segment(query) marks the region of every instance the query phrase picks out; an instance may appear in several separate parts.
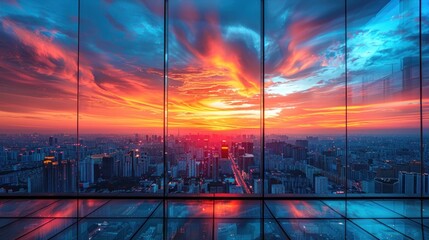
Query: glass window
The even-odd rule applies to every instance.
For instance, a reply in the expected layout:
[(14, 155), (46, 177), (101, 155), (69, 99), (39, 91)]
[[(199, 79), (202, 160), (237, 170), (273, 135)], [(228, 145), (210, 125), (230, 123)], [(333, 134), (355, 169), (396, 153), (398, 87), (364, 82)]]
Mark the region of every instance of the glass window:
[(424, 188), (423, 193), (428, 196), (429, 192), (429, 178), (428, 174), (429, 162), (429, 2), (425, 1), (422, 1), (421, 18), (421, 25), (422, 30), (421, 35), (422, 40), (421, 44), (422, 50), (421, 54), (422, 80), (422, 101), (423, 117), (422, 115), (423, 123), (423, 149), (424, 163), (423, 188)]
[(78, 24), (77, 11), (77, 2), (72, 0), (58, 1), (2, 1), (0, 9), (0, 143), (0, 193), (43, 193), (76, 192), (77, 163), (76, 158), (77, 128), (76, 124), (77, 116), (76, 108), (77, 104), (77, 28)]
[(347, 169), (348, 189), (350, 193), (421, 195), (420, 156), (420, 116), (419, 35), (419, 1), (364, 2), (351, 0), (347, 2), (347, 53), (348, 101), (348, 165)]
[(343, 1), (321, 0), (74, 0), (0, 0), (0, 236), (9, 239), (305, 239), (421, 239), (429, 236), (429, 158), (429, 2), (418, 0)]
[(237, 0), (233, 1), (190, 1), (175, 0), (169, 1), (168, 24), (168, 83), (167, 87), (168, 101), (167, 139), (168, 147), (168, 193), (214, 194), (219, 193), (242, 194), (261, 193), (260, 166), (261, 162), (260, 131), (261, 100), (260, 57), (260, 1)]
[(266, 1), (265, 30), (265, 166), (265, 192), (269, 194), (315, 194), (319, 195), (336, 194), (343, 194), (345, 189), (345, 179), (344, 168), (346, 159), (345, 152), (345, 61), (344, 54), (345, 44), (344, 33), (345, 29), (344, 4), (340, 2), (326, 1)]
[(80, 183), (80, 191), (84, 193), (111, 193), (123, 192), (159, 194), (163, 192), (163, 147), (162, 138), (163, 116), (163, 2), (159, 1), (91, 1), (81, 1), (81, 14), (79, 103)]

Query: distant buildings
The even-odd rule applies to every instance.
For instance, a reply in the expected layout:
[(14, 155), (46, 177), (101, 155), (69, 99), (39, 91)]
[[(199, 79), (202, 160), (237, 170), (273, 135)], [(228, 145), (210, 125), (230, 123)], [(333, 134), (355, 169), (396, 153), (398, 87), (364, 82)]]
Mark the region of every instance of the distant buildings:
[(230, 193), (239, 194), (243, 193), (290, 194), (320, 194), (343, 193), (392, 194), (413, 195), (428, 194), (428, 175), (419, 176), (422, 165), (419, 160), (419, 147), (418, 140), (408, 137), (397, 138), (366, 136), (350, 138), (347, 160), (347, 166), (344, 145), (344, 139), (332, 137), (308, 137), (301, 139), (273, 135), (272, 139), (266, 138), (265, 157), (265, 172), (261, 173), (259, 142), (257, 138), (246, 136), (201, 136), (197, 135), (169, 136), (165, 166), (163, 155), (163, 141), (157, 136), (112, 138), (107, 136), (88, 137), (79, 141), (79, 162), (76, 161), (77, 155), (76, 139), (71, 136), (57, 135), (50, 136), (36, 135), (35, 140), (28, 137), (18, 139), (23, 147), (5, 147), (0, 150), (0, 192), (77, 192), (131, 192), (162, 193), (164, 189), (164, 175), (167, 179), (168, 193)]

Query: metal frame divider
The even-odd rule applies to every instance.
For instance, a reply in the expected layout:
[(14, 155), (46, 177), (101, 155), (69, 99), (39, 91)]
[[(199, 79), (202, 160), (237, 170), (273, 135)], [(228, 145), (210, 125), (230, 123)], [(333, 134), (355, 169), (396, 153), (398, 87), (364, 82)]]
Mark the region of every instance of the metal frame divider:
[(421, 224), (420, 222), (422, 237), (422, 239), (425, 239), (423, 219), (424, 217), (423, 211), (424, 205), (424, 190), (423, 185), (424, 181), (424, 171), (425, 173), (424, 165), (425, 167), (424, 158), (424, 147), (423, 114), (423, 78), (422, 63), (423, 65), (422, 58), (422, 2), (423, 1), (419, 0), (419, 22), (418, 20), (419, 26), (419, 75), (420, 79), (419, 83), (420, 87), (419, 97), (420, 109), (419, 107), (420, 115), (420, 171), (420, 189), (421, 193), (420, 194), (421, 198), (420, 203), (420, 218)]
[[(77, 72), (76, 76), (77, 80), (76, 103), (76, 167), (76, 196), (78, 197), (76, 200), (77, 209), (76, 210), (76, 225), (77, 233), (79, 233), (79, 207), (79, 200), (80, 202), (79, 196), (80, 188), (79, 190), (80, 174), (79, 168), (80, 160), (80, 143), (79, 138), (80, 134), (79, 129), (79, 123), (80, 101), (80, 39), (80, 34), (81, 28), (80, 24), (81, 20), (81, 13), (80, 15), (81, 7), (81, 0), (77, 0), (78, 7), (78, 14), (77, 18), (78, 18), (77, 24), (78, 29), (77, 36)], [(79, 234), (77, 234), (77, 239), (79, 239)]]
[(168, 144), (167, 146), (168, 130), (168, 10), (169, 12), (168, 5), (168, 0), (164, 0), (164, 4), (163, 8), (164, 14), (164, 46), (164, 54), (163, 77), (164, 82), (163, 101), (163, 159), (163, 168), (164, 176), (163, 183), (164, 181), (163, 188), (163, 200), (162, 198), (163, 204), (163, 239), (167, 239), (168, 223), (167, 218), (168, 212), (168, 204), (166, 199), (168, 194), (167, 185), (168, 179), (167, 158)]
[(260, 46), (260, 52), (261, 50), (260, 59), (260, 65), (261, 63), (260, 70), (261, 77), (260, 96), (260, 138), (261, 144), (260, 142), (261, 148), (260, 167), (261, 191), (262, 198), (261, 203), (261, 209), (260, 222), (261, 226), (260, 229), (262, 238), (264, 237), (265, 229), (265, 206), (264, 202), (265, 192), (265, 0), (260, 0), (261, 15)]
[(345, 196), (344, 203), (345, 219), (344, 226), (345, 238), (347, 238), (346, 229), (347, 231), (348, 213), (347, 209), (348, 203), (348, 192), (347, 194), (348, 188), (348, 152), (349, 148), (348, 143), (348, 75), (347, 71), (348, 67), (347, 63), (348, 59), (347, 49), (348, 51), (347, 38), (348, 21), (347, 8), (347, 0), (344, 0), (344, 45), (345, 43), (344, 49), (345, 63), (344, 61), (345, 67), (344, 66), (345, 74), (345, 169), (344, 198)]

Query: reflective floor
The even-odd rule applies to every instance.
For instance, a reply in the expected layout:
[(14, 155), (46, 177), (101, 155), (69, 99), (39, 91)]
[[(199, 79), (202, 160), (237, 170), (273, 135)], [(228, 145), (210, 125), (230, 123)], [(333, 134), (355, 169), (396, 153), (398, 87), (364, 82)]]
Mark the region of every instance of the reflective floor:
[(50, 199), (28, 200), (9, 199), (0, 201), (0, 239), (152, 239), (163, 239), (165, 231), (167, 239), (226, 239), (230, 240), (257, 239), (412, 239), (423, 239), (424, 236), (429, 237), (429, 214), (425, 211), (429, 206), (429, 201), (423, 201), (423, 218), (420, 211), (422, 204), (421, 200), (348, 200), (347, 204), (342, 200), (268, 200), (264, 201), (254, 200), (170, 200), (167, 201), (142, 199), (130, 200), (115, 199), (113, 200), (105, 199), (66, 200)]

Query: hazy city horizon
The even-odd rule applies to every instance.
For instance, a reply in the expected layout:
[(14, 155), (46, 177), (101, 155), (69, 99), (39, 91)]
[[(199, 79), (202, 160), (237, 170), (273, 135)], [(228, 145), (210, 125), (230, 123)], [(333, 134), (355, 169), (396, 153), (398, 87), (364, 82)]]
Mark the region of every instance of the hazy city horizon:
[[(79, 134), (79, 140), (72, 134), (0, 134), (0, 144), (3, 146), (0, 153), (0, 188), (2, 192), (18, 193), (57, 192), (90, 192), (94, 193), (125, 192), (161, 194), (165, 186), (169, 186), (167, 193), (209, 194), (218, 193), (245, 194), (261, 194), (263, 188), (266, 194), (328, 194), (359, 193), (419, 194), (419, 187), (411, 182), (414, 176), (420, 176), (420, 167), (428, 168), (420, 163), (420, 136), (390, 135), (349, 135), (347, 139), (349, 148), (345, 145), (346, 135), (324, 135), (298, 136), (279, 134), (267, 134), (264, 138), (265, 142), (264, 169), (263, 177), (261, 171), (261, 136), (254, 134), (183, 134), (178, 132), (174, 134), (169, 134), (165, 143), (162, 136), (157, 134)], [(166, 146), (166, 155), (161, 154)], [(425, 170), (423, 177), (429, 178)], [(262, 187), (262, 177), (266, 185)], [(425, 184), (425, 194), (429, 192)], [(410, 147), (403, 147), (405, 143)], [(168, 181), (164, 186), (164, 179)]]

